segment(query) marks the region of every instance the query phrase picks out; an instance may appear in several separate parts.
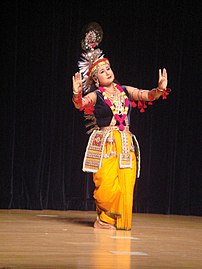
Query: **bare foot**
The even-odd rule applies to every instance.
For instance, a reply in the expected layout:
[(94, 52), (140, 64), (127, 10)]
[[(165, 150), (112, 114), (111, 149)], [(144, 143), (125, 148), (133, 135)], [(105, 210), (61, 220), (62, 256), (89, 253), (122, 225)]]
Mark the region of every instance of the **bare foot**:
[(116, 230), (115, 226), (101, 221), (100, 220), (96, 220), (94, 223), (94, 228), (101, 229), (105, 229)]

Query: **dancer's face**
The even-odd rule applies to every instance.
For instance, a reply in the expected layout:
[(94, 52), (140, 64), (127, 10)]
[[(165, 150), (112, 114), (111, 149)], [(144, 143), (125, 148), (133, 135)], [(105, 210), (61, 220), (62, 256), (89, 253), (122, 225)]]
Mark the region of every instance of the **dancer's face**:
[(114, 74), (110, 66), (110, 64), (106, 64), (101, 66), (98, 68), (97, 74), (97, 78), (99, 82), (100, 86), (110, 86), (111, 84), (114, 80)]

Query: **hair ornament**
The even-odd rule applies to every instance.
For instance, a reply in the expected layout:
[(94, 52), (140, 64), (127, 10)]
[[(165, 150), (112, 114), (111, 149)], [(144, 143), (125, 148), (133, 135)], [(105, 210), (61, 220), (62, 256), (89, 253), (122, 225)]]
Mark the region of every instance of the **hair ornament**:
[[(81, 57), (78, 63), (79, 70), (81, 74), (82, 78), (82, 89), (84, 94), (88, 93), (90, 91), (93, 81), (91, 74), (92, 75), (93, 72), (91, 68), (96, 66), (96, 62), (101, 60), (101, 59), (105, 60), (102, 50), (98, 47), (103, 37), (103, 31), (101, 26), (96, 22), (92, 22), (83, 27), (82, 34), (81, 47), (84, 52), (81, 55)], [(95, 70), (95, 68), (92, 69)]]

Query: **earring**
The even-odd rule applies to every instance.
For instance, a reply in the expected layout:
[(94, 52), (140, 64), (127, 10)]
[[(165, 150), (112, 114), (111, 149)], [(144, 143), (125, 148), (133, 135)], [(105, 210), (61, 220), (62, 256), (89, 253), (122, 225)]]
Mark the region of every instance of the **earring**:
[(99, 87), (99, 81), (97, 80), (95, 84), (98, 89)]

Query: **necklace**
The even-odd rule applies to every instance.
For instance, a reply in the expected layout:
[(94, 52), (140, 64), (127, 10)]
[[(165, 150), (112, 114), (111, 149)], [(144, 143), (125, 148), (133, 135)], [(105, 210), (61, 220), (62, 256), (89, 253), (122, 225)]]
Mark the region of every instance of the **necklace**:
[(120, 108), (120, 104), (119, 106), (115, 105), (114, 104), (108, 97), (104, 88), (103, 87), (99, 87), (99, 89), (102, 93), (104, 97), (105, 102), (111, 109), (115, 119), (118, 121), (119, 125), (119, 130), (123, 131), (125, 128), (124, 124), (123, 126), (124, 121), (126, 118), (129, 106), (129, 102), (128, 98), (123, 90), (119, 85), (115, 84), (115, 87), (119, 90), (120, 94), (120, 98), (121, 96), (123, 100), (124, 99), (123, 109), (121, 112)]
[(120, 92), (117, 93), (117, 89), (113, 83), (113, 92), (109, 92), (109, 91), (105, 89), (105, 94), (106, 92), (107, 96), (110, 96), (112, 98), (117, 97), (117, 96)]

